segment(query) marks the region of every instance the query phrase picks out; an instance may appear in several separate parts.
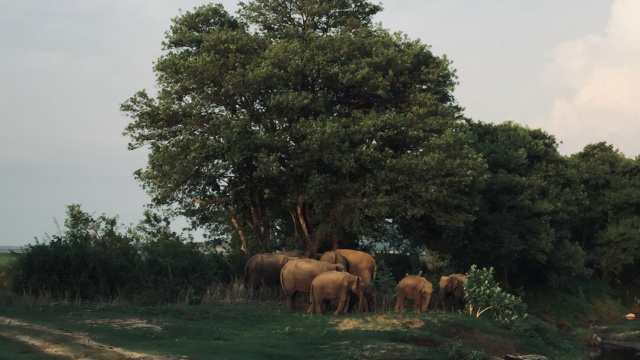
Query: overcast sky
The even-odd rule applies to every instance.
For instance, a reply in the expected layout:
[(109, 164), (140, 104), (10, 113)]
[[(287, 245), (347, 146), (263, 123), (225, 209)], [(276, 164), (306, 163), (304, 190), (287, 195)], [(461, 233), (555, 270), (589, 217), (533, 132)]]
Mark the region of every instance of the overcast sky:
[[(66, 205), (80, 203), (84, 211), (97, 215), (119, 216), (123, 224), (137, 223), (149, 198), (132, 176), (133, 170), (145, 166), (146, 154), (142, 151), (128, 151), (122, 132), (130, 120), (119, 113), (119, 105), (140, 89), (154, 90), (153, 62), (160, 56), (161, 43), (173, 17), (179, 15), (179, 9), (190, 10), (205, 2), (186, 0), (60, 0), (54, 1), (0, 0), (0, 245), (23, 245), (56, 233), (64, 222)], [(560, 151), (567, 155), (580, 151), (589, 143), (606, 141), (633, 159), (640, 152), (640, 0), (548, 0), (526, 1), (498, 0), (388, 0), (382, 4), (385, 9), (376, 19), (387, 29), (402, 32), (431, 46), (436, 55), (446, 54), (457, 71), (460, 83), (455, 94), (466, 115), (476, 120), (499, 123), (508, 120), (547, 131), (561, 141)], [(229, 12), (236, 12), (237, 0), (221, 1)]]

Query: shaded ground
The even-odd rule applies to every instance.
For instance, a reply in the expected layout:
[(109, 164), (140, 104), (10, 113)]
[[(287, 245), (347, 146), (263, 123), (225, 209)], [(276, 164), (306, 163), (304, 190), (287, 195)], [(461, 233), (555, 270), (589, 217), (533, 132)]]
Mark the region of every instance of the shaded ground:
[[(107, 345), (94, 341), (85, 333), (74, 332), (60, 329), (55, 329), (22, 321), (14, 318), (0, 317), (0, 324), (5, 325), (0, 328), (0, 336), (7, 338), (11, 341), (20, 343), (35, 352), (45, 354), (54, 358), (75, 359), (85, 358), (98, 359), (129, 359), (152, 360), (160, 359), (171, 360), (180, 358), (162, 355), (155, 355), (131, 351)], [(114, 321), (114, 325), (128, 327), (148, 326), (144, 320), (134, 319), (123, 319), (118, 321)]]
[[(279, 302), (251, 303), (214, 304), (209, 306), (162, 306), (154, 307), (85, 305), (45, 306), (20, 306), (0, 307), (0, 358), (40, 359), (44, 358), (71, 359), (89, 358), (110, 360), (129, 359), (204, 359), (215, 358), (244, 360), (250, 358), (283, 360), (296, 358), (319, 359), (428, 359), (433, 360), (476, 359), (484, 353), (489, 360), (508, 354), (540, 353), (557, 357), (571, 352), (555, 339), (529, 342), (531, 334), (525, 339), (514, 339), (511, 332), (490, 321), (472, 318), (463, 314), (444, 314), (435, 312), (398, 314), (390, 312), (369, 314), (327, 315), (321, 316), (285, 311)], [(580, 359), (574, 356), (564, 359)]]
[(500, 357), (507, 354), (520, 355), (525, 353), (524, 349), (511, 339), (496, 335), (489, 335), (482, 333), (476, 329), (471, 329), (457, 324), (454, 328), (455, 336), (459, 338), (462, 342), (475, 349), (483, 352), (490, 357)]
[[(47, 355), (53, 358), (68, 359), (79, 359), (84, 358), (114, 360), (124, 359), (159, 360), (187, 359), (189, 357), (151, 354), (127, 350), (95, 341), (86, 333), (53, 328), (24, 321), (16, 318), (0, 317), (0, 336), (25, 346), (33, 352)], [(422, 328), (425, 324), (425, 319), (409, 317), (403, 318), (381, 315), (373, 315), (360, 318), (335, 318), (327, 322), (338, 330), (385, 331)], [(503, 337), (486, 335), (477, 330), (457, 325), (448, 336), (458, 339), (472, 348), (484, 352), (490, 357), (497, 357), (507, 354), (522, 354), (524, 350), (511, 340)], [(436, 349), (445, 346), (444, 341), (414, 336), (409, 336), (397, 342), (378, 342), (361, 347), (359, 354), (365, 358), (386, 358), (385, 353), (392, 357), (403, 354), (410, 358), (415, 346)], [(162, 331), (162, 325), (150, 324), (147, 320), (136, 318), (108, 319), (91, 318), (80, 321), (85, 324), (106, 326), (117, 329), (143, 329), (154, 332)], [(192, 316), (186, 316), (185, 319), (190, 320)], [(24, 353), (29, 350), (20, 350)]]
[[(524, 349), (511, 339), (496, 335), (488, 335), (483, 333), (476, 329), (472, 329), (461, 325), (455, 325), (453, 330), (447, 337), (458, 339), (473, 349), (484, 352), (489, 357), (500, 357), (507, 354), (525, 354)], [(426, 324), (421, 318), (398, 318), (380, 315), (361, 318), (336, 319), (329, 322), (335, 324), (337, 329), (342, 330), (359, 330), (380, 331), (396, 329), (414, 329), (421, 328)], [(408, 337), (400, 342), (412, 345), (433, 348), (438, 348), (444, 345), (443, 341), (432, 339), (428, 339), (417, 337)]]

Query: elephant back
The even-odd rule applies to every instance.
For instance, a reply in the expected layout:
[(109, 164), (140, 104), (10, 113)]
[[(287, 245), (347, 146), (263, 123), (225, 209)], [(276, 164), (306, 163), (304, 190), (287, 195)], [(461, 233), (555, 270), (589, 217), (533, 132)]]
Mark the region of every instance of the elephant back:
[(297, 291), (306, 292), (310, 292), (311, 283), (315, 277), (322, 273), (329, 271), (344, 271), (344, 266), (340, 264), (332, 264), (325, 262), (312, 259), (293, 259), (285, 264), (280, 273), (280, 281), (286, 293), (291, 293)]
[(345, 270), (349, 272), (349, 263), (347, 259), (342, 255), (334, 251), (327, 251), (321, 256), (319, 260), (325, 262), (333, 264), (342, 264), (345, 266)]
[(368, 284), (372, 283), (375, 277), (376, 263), (372, 256), (364, 252), (356, 250), (346, 249), (338, 249), (334, 252), (345, 257), (349, 266), (349, 273), (363, 278), (364, 284)]

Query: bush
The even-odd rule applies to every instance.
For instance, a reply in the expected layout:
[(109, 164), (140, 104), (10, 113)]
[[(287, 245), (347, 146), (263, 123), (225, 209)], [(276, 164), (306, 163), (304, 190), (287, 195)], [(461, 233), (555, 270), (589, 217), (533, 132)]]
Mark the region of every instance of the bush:
[(137, 289), (131, 289), (132, 293), (138, 293), (138, 300), (146, 303), (157, 304), (183, 302), (190, 304), (197, 304), (210, 284), (219, 279), (220, 273), (217, 254), (203, 254), (193, 242), (186, 242), (178, 237), (148, 242), (142, 248), (142, 258), (139, 271), (140, 283)]
[(396, 294), (397, 283), (390, 269), (383, 260), (380, 260), (377, 265), (375, 278), (373, 283), (375, 288), (376, 288), (378, 297), (377, 302), (380, 309), (384, 311), (392, 309), (394, 305), (393, 298)]
[(493, 268), (485, 269), (487, 268), (479, 269), (473, 264), (468, 274), (468, 280), (464, 285), (465, 296), (468, 303), (470, 313), (475, 313), (476, 318), (480, 316), (485, 312), (489, 312), (493, 318), (502, 322), (509, 323), (525, 316), (525, 306), (521, 299), (502, 290), (494, 279), (494, 272)]
[(117, 224), (117, 218), (109, 218), (103, 215), (95, 218), (80, 210), (79, 205), (70, 205), (67, 210), (66, 229), (61, 234), (53, 236), (41, 243), (36, 240), (36, 244), (28, 246), (26, 253), (20, 256), (12, 266), (12, 288), (15, 293), (37, 297), (49, 297), (54, 300), (96, 300), (129, 299), (141, 304), (157, 304), (176, 303), (199, 304), (212, 283), (231, 283), (242, 271), (246, 256), (240, 255), (227, 256), (214, 253), (205, 253), (190, 239), (174, 232), (170, 229), (168, 220), (157, 215), (146, 213), (146, 217), (138, 227), (121, 232)]
[(88, 299), (92, 300), (119, 297), (130, 281), (131, 275), (135, 273), (136, 263), (139, 257), (138, 250), (132, 237), (118, 231), (117, 217), (109, 218), (104, 215), (94, 218), (81, 210), (79, 205), (70, 205), (67, 209), (66, 230), (60, 234), (52, 236), (41, 244), (36, 238), (36, 244), (28, 246), (26, 253), (17, 259), (12, 279), (12, 287), (15, 292), (26, 295), (39, 296), (45, 294), (56, 299)]
[(452, 360), (482, 360), (487, 358), (484, 352), (471, 349), (459, 341), (454, 342), (450, 349), (448, 354), (448, 358)]

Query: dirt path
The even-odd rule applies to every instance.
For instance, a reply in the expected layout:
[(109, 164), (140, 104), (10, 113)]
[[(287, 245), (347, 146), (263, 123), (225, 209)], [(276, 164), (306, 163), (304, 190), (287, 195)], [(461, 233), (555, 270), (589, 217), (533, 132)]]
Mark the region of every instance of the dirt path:
[[(60, 358), (73, 359), (100, 359), (111, 360), (128, 359), (151, 360), (164, 360), (187, 359), (178, 357), (161, 355), (156, 355), (130, 351), (120, 348), (107, 345), (94, 341), (85, 333), (67, 331), (58, 329), (54, 329), (44, 326), (26, 322), (18, 319), (3, 317), (0, 316), (0, 336), (5, 337), (11, 340), (23, 343), (34, 349), (35, 351)], [(36, 336), (33, 332), (40, 332), (43, 336)]]

